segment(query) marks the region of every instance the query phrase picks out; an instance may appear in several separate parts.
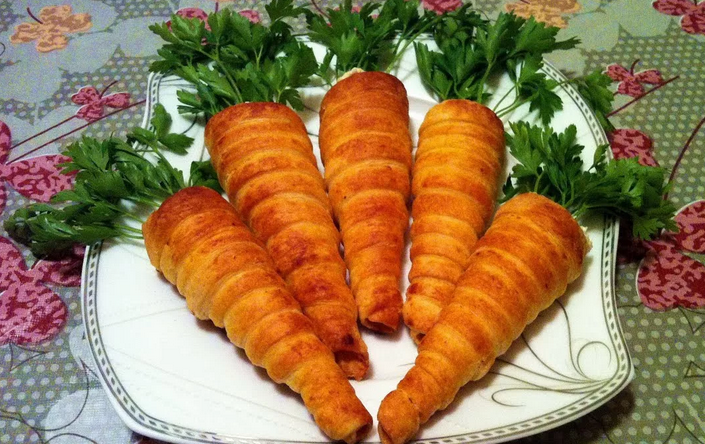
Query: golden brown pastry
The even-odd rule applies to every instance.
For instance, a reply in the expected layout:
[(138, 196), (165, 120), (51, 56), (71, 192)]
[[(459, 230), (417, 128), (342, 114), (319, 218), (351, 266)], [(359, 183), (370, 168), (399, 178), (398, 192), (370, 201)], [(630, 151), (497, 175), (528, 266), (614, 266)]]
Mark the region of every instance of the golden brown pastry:
[(434, 106), (427, 114), (419, 130), (419, 141), (412, 173), (412, 192), (414, 199), (412, 206), (411, 247), (410, 257), (412, 264), (403, 312), (404, 321), (411, 331), (412, 337), (417, 343), (436, 321), (441, 310), (451, 297), (457, 281), (466, 268), (472, 248), (477, 240), (484, 232), (494, 210), (505, 149), (503, 124), (493, 111), (481, 104), (467, 100), (451, 99)]
[(568, 211), (552, 201), (537, 194), (529, 193), (516, 196), (501, 206), (486, 234), (477, 242), (466, 270), (458, 282), (450, 303), (444, 307), (437, 322), (428, 332), (420, 344), (415, 364), (394, 390), (383, 399), (378, 414), (380, 436), (384, 444), (400, 444), (411, 439), (432, 414), (448, 406), (462, 386), (484, 376), (495, 361), (536, 317), (539, 313), (565, 292), (567, 285), (580, 275), (584, 258), (589, 248), (589, 243), (581, 228)]
[(372, 418), (357, 397), (351, 385), (335, 361), (331, 352), (317, 337), (309, 319), (302, 314), (300, 307), (287, 288), (264, 249), (240, 220), (232, 206), (215, 191), (201, 186), (181, 190), (165, 201), (143, 224), (145, 244), (151, 262), (185, 298), (189, 308), (200, 319), (210, 319), (217, 327), (224, 327), (231, 342), (244, 350), (252, 363), (265, 368), (274, 382), (284, 383), (300, 394), (318, 426), (332, 439), (353, 443), (359, 441), (371, 427)]
[(241, 217), (265, 245), (277, 268), (312, 322), (321, 340), (334, 352), (336, 359), (348, 376), (361, 380), (370, 366), (367, 348), (360, 335), (357, 323), (357, 311), (351, 291), (346, 282), (346, 268), (340, 254), (340, 235), (332, 219), (332, 211), (305, 126), (298, 115), (286, 106), (274, 103), (244, 103), (226, 108), (209, 120), (205, 132), (205, 142), (222, 186)]
[(397, 329), (400, 317), (402, 302), (399, 286), (404, 240), (409, 218), (407, 204), (410, 189), (411, 143), (409, 132), (408, 101), (403, 83), (391, 75), (379, 72), (359, 72), (341, 80), (327, 92), (321, 104), (319, 141), (325, 169), (325, 179), (331, 201), (342, 234), (345, 260), (350, 272), (350, 281), (362, 324), (377, 331), (391, 332)]

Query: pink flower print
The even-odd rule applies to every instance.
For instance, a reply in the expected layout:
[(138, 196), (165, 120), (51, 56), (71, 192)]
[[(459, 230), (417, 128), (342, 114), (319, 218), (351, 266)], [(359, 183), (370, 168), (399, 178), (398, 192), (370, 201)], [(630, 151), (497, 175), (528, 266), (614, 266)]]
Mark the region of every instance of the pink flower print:
[[(176, 11), (176, 15), (190, 19), (197, 19), (205, 23), (205, 28), (210, 31), (210, 27), (207, 21), (208, 19), (208, 13), (199, 8), (194, 8), (183, 8)], [(239, 11), (240, 15), (248, 19), (252, 23), (261, 23), (261, 18), (258, 11), (250, 9)], [(167, 21), (167, 25), (171, 30), (171, 21)]]
[(429, 10), (440, 14), (451, 11), (455, 10), (462, 6), (462, 0), (422, 0), (421, 4), (422, 4), (423, 9)]
[(686, 33), (693, 34), (701, 34), (705, 35), (705, 2), (700, 2), (689, 0), (658, 0), (652, 3), (653, 7), (658, 11), (665, 14), (673, 16), (681, 16), (680, 26)]
[(91, 122), (95, 122), (105, 115), (104, 107), (119, 109), (125, 108), (130, 105), (130, 93), (117, 93), (105, 95), (105, 90), (100, 94), (97, 89), (91, 86), (81, 88), (76, 94), (71, 96), (72, 102), (79, 105), (84, 105), (77, 111), (76, 116), (81, 119)]
[(617, 93), (628, 95), (632, 97), (637, 97), (644, 94), (645, 90), (642, 84), (645, 83), (655, 85), (661, 84), (663, 80), (659, 71), (652, 69), (634, 73), (634, 66), (629, 70), (618, 64), (613, 64), (608, 66), (607, 71), (607, 75), (615, 81), (619, 81)]
[[(204, 22), (206, 30), (210, 30), (210, 27), (207, 22), (208, 14), (200, 8), (183, 8), (178, 10), (177, 10), (175, 14), (181, 17), (189, 19), (197, 19)], [(171, 20), (167, 20), (166, 24), (169, 30), (171, 30)], [(206, 43), (205, 38), (203, 43)]]
[(678, 233), (672, 235), (676, 244), (684, 250), (689, 251), (694, 253), (705, 254), (705, 200), (699, 201), (687, 206), (676, 215), (675, 219), (680, 229)]
[(685, 255), (681, 251), (705, 253), (705, 200), (700, 200), (687, 206), (677, 214), (675, 219), (679, 229), (679, 233), (665, 233), (658, 239), (647, 243), (650, 250), (640, 265), (637, 276), (637, 288), (643, 304), (655, 310), (663, 310), (680, 306), (690, 308), (697, 308), (705, 306), (705, 264)]
[(9, 128), (4, 122), (0, 121), (0, 214), (4, 209), (7, 199), (6, 182), (23, 196), (37, 201), (48, 202), (51, 197), (58, 192), (72, 187), (74, 175), (66, 175), (60, 173), (61, 169), (58, 165), (69, 160), (65, 155), (50, 155), (36, 157), (6, 164), (10, 149), (11, 133)]
[(653, 154), (653, 141), (644, 133), (635, 129), (620, 128), (613, 131), (608, 134), (608, 139), (615, 159), (621, 159), (637, 157), (640, 164), (650, 166), (657, 166), (659, 165)]
[(49, 283), (66, 286), (78, 286), (80, 282), (80, 272), (83, 250), (77, 248), (71, 256), (55, 261), (40, 260), (36, 262), (32, 268), (28, 269), (20, 252), (7, 238), (0, 237), (0, 298), (0, 345), (11, 343), (21, 345), (36, 344), (52, 338), (62, 330), (68, 317), (68, 309), (60, 297), (44, 284)]
[(244, 17), (248, 19), (251, 23), (260, 23), (261, 21), (260, 13), (255, 10), (247, 9), (248, 10), (243, 10), (239, 11), (239, 14)]
[(190, 19), (195, 18), (207, 23), (208, 14), (200, 8), (195, 8), (191, 7), (189, 8), (183, 8), (176, 11), (176, 15), (186, 18)]
[[(176, 15), (180, 17), (191, 19), (195, 18), (201, 21), (206, 24), (206, 29), (212, 29), (208, 25), (208, 13), (200, 8), (183, 8), (176, 11)], [(166, 24), (170, 31), (171, 29), (171, 20), (167, 20)]]

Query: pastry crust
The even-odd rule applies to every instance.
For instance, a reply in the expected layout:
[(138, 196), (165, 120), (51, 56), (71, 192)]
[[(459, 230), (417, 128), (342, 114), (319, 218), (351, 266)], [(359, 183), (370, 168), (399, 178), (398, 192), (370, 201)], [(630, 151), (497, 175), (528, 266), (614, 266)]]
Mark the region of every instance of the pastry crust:
[(360, 335), (357, 323), (357, 310), (351, 291), (346, 282), (346, 268), (340, 253), (340, 235), (333, 221), (332, 211), (305, 126), (298, 115), (286, 106), (274, 103), (246, 103), (229, 107), (211, 118), (205, 129), (205, 142), (222, 186), (241, 217), (265, 245), (278, 270), (311, 320), (321, 340), (330, 347), (346, 375), (361, 380), (370, 366), (367, 348)]
[(408, 101), (405, 88), (399, 80), (389, 74), (378, 72), (358, 72), (340, 81), (328, 91), (321, 104), (319, 141), (325, 169), (325, 179), (335, 216), (340, 226), (351, 285), (362, 324), (371, 329), (387, 333), (397, 330), (403, 301), (399, 286), (404, 239), (409, 217), (407, 206), (410, 193), (411, 141), (409, 130)]
[(151, 262), (184, 296), (190, 308), (199, 319), (209, 319), (217, 326), (224, 327), (231, 342), (244, 350), (251, 363), (265, 368), (273, 381), (286, 384), (301, 395), (318, 426), (332, 439), (354, 443), (363, 438), (371, 426), (372, 418), (357, 397), (347, 378), (335, 361), (332, 352), (317, 338), (310, 320), (302, 314), (300, 306), (290, 293), (265, 250), (239, 218), (232, 206), (215, 191), (202, 187), (194, 187), (181, 190), (165, 201), (143, 224), (145, 244)]
[(487, 232), (477, 243), (469, 261), (468, 267), (458, 282), (451, 301), (444, 307), (438, 320), (420, 343), (415, 364), (398, 385), (396, 390), (387, 395), (382, 402), (378, 414), (380, 436), (384, 444), (400, 444), (413, 438), (420, 426), (435, 412), (448, 406), (462, 386), (484, 376), (499, 355), (503, 354), (529, 323), (566, 290), (568, 284), (580, 275), (584, 258), (589, 248), (589, 243), (581, 228), (568, 211), (550, 200), (535, 193), (517, 195), (501, 206)]
[(412, 192), (414, 199), (412, 206), (411, 247), (410, 258), (412, 263), (403, 314), (405, 324), (410, 328), (412, 337), (417, 343), (436, 321), (441, 310), (450, 299), (456, 283), (467, 266), (472, 248), (484, 231), (494, 211), (501, 171), (505, 155), (504, 125), (490, 109), (478, 103), (465, 100), (451, 99), (434, 106), (427, 114), (419, 130), (419, 141), (412, 173)]

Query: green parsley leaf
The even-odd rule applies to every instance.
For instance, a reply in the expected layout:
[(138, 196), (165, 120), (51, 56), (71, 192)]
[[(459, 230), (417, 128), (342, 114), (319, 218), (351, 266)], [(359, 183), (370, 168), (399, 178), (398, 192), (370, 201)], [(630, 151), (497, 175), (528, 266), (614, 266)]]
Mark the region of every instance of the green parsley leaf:
[(513, 167), (511, 175), (504, 187), (505, 201), (520, 193), (535, 192), (550, 198), (570, 211), (576, 219), (588, 213), (601, 213), (632, 220), (633, 235), (643, 239), (653, 238), (661, 230), (678, 230), (673, 219), (676, 209), (664, 196), (667, 190), (665, 169), (640, 165), (635, 158), (607, 161), (606, 146), (598, 147), (589, 168), (584, 169), (581, 154), (584, 147), (576, 142), (576, 127), (571, 125), (563, 133), (555, 133), (551, 128), (532, 125), (524, 122), (510, 123), (511, 131), (506, 140), (511, 154), (519, 163)]
[(443, 15), (434, 27), (434, 38), (439, 49), (431, 52), (426, 45), (415, 44), (420, 74), (424, 84), (442, 100), (454, 98), (473, 100), (485, 104), (491, 97), (487, 90), (490, 80), (499, 74), (506, 73), (514, 83), (514, 102), (495, 111), (500, 116), (505, 115), (524, 103), (530, 103), (530, 111), (536, 111), (543, 123), (547, 124), (562, 107), (561, 99), (553, 90), (558, 84), (541, 72), (543, 54), (556, 50), (572, 48), (579, 42), (574, 39), (559, 41), (556, 37), (559, 28), (549, 27), (532, 19), (527, 20), (510, 13), (500, 13), (495, 21), (486, 20), (466, 5), (456, 11)]
[[(136, 208), (155, 208), (166, 198), (188, 184), (208, 186), (220, 190), (215, 173), (209, 162), (194, 163), (191, 168), (192, 177), (186, 182), (181, 171), (173, 167), (163, 155), (162, 151), (183, 152), (194, 142), (190, 137), (169, 132), (172, 120), (164, 108), (158, 105), (151, 121), (152, 129), (134, 128), (125, 140), (112, 136), (104, 140), (85, 137), (69, 145), (62, 153), (71, 159), (62, 164), (62, 174), (75, 174), (75, 183), (73, 189), (59, 192), (51, 199), (54, 205), (32, 204), (17, 210), (4, 223), (4, 227), (13, 238), (29, 247), (36, 256), (50, 255), (72, 247), (75, 243), (88, 244), (115, 237), (139, 238), (142, 231), (134, 226), (143, 222), (135, 212)], [(126, 221), (133, 221), (132, 226)]]
[(607, 131), (613, 131), (614, 127), (609, 120), (607, 116), (612, 110), (612, 105), (614, 98), (614, 93), (608, 88), (613, 81), (609, 76), (597, 70), (585, 76), (573, 79), (570, 82), (575, 85), (578, 91), (595, 114), (602, 127)]
[(307, 13), (308, 35), (311, 40), (322, 44), (327, 48), (326, 69), (318, 74), (327, 82), (331, 84), (331, 79), (356, 68), (368, 71), (388, 71), (394, 67), (405, 48), (424, 32), (430, 30), (431, 25), (438, 20), (434, 13), (427, 11), (419, 13), (419, 0), (386, 0), (382, 3), (366, 3), (354, 9), (351, 0), (345, 0), (336, 8), (328, 8), (323, 15)]
[(293, 0), (275, 0), (265, 6), (269, 19), (269, 25), (265, 26), (261, 23), (253, 23), (239, 14), (226, 9), (210, 14), (207, 19), (209, 29), (198, 19), (188, 19), (174, 15), (171, 19), (171, 30), (163, 24), (154, 25), (149, 28), (164, 40), (165, 44), (158, 51), (160, 59), (150, 65), (150, 71), (176, 74), (193, 85), (195, 91), (182, 91), (177, 94), (181, 104), (178, 109), (183, 113), (203, 114), (208, 118), (229, 106), (239, 103), (269, 101), (287, 103), (300, 110), (302, 104), (298, 94), (292, 90), (308, 84), (310, 77), (317, 71), (318, 66), (310, 50), (297, 42), (287, 21), (306, 12), (304, 8), (294, 6)]

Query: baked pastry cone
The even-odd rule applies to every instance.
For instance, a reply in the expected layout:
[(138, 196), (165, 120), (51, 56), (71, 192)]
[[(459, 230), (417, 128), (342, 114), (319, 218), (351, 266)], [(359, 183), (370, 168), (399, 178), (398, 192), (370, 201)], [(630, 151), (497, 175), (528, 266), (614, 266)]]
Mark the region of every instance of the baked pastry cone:
[(331, 207), (304, 124), (296, 113), (284, 105), (273, 103), (244, 103), (226, 108), (209, 120), (205, 132), (205, 142), (222, 186), (241, 217), (265, 245), (279, 272), (284, 278), (324, 343), (330, 347), (339, 363), (348, 376), (361, 380), (369, 366), (368, 350), (359, 333), (355, 302), (346, 281), (346, 268), (340, 253), (340, 235), (333, 221)]
[(411, 143), (409, 132), (408, 101), (403, 83), (391, 75), (380, 72), (359, 72), (341, 80), (327, 92), (321, 104), (319, 141), (325, 169), (325, 179), (331, 201), (342, 235), (346, 261), (361, 323), (371, 329), (383, 332), (391, 332), (397, 329), (401, 312), (402, 300), (399, 285), (405, 233), (408, 225), (407, 203), (410, 189)]
[(213, 190), (201, 186), (181, 190), (165, 201), (148, 219), (143, 226), (145, 245), (151, 262), (186, 299), (189, 308), (200, 319), (210, 319), (217, 327), (224, 327), (231, 342), (244, 350), (252, 363), (265, 368), (269, 376), (277, 383), (284, 383), (300, 395), (319, 427), (332, 439), (353, 443), (359, 441), (371, 427), (372, 420), (329, 350), (317, 337), (309, 319), (302, 314), (300, 307), (287, 288), (264, 249), (240, 219), (231, 205)]
[(472, 248), (484, 231), (494, 211), (505, 148), (503, 124), (493, 111), (481, 104), (467, 100), (451, 99), (434, 106), (427, 114), (419, 130), (419, 141), (412, 173), (412, 192), (413, 196), (410, 257), (412, 264), (403, 312), (404, 321), (411, 331), (412, 337), (417, 343), (436, 321), (442, 308), (450, 299), (456, 283), (467, 266)]
[(438, 320), (420, 343), (415, 364), (392, 392), (383, 399), (378, 414), (380, 436), (384, 444), (400, 444), (412, 438), (433, 413), (448, 406), (462, 386), (485, 375), (497, 357), (501, 355), (539, 313), (565, 292), (567, 285), (580, 275), (584, 258), (589, 248), (589, 242), (578, 224), (567, 210), (547, 198), (532, 193), (518, 195), (501, 206), (487, 232), (477, 243), (469, 261), (468, 267), (458, 282), (450, 303), (444, 307)]

